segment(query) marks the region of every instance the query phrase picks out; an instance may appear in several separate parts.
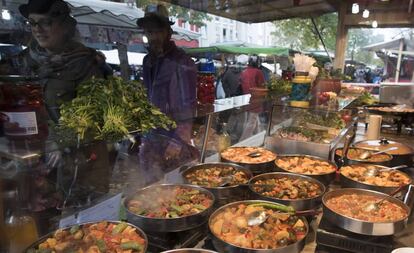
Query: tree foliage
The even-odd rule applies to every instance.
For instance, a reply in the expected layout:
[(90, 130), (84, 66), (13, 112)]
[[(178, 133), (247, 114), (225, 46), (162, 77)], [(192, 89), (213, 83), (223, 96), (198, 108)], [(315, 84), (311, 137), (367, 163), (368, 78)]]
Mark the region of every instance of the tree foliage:
[[(304, 50), (317, 49), (322, 45), (312, 23), (311, 19), (293, 18), (295, 19), (289, 19), (273, 22), (276, 28), (276, 32), (273, 33), (278, 46), (285, 46), (298, 50)], [(314, 19), (320, 33), (328, 49), (333, 51), (335, 50), (336, 30), (338, 19), (337, 14), (333, 13), (320, 16)]]
[(205, 13), (185, 8), (177, 5), (173, 5), (162, 1), (156, 0), (136, 0), (137, 6), (138, 8), (142, 8), (145, 9), (145, 7), (149, 4), (161, 4), (165, 5), (168, 9), (170, 16), (179, 19), (181, 19), (199, 27), (205, 26), (206, 25), (206, 21), (210, 21), (212, 19)]
[[(273, 33), (278, 46), (283, 46), (302, 51), (320, 49), (322, 46), (315, 29), (310, 19), (302, 19), (296, 18), (273, 22), (276, 28), (276, 32)], [(384, 39), (383, 35), (374, 34), (373, 29), (350, 29), (348, 33), (348, 43), (346, 51), (346, 57), (368, 64), (378, 65), (382, 62), (373, 56), (375, 53), (363, 50), (361, 48), (370, 44), (380, 42)], [(315, 22), (328, 50), (334, 52), (335, 48), (338, 19), (336, 12), (331, 14), (326, 14), (319, 17), (315, 18)]]
[(375, 53), (370, 51), (364, 50), (362, 48), (368, 45), (384, 41), (384, 35), (380, 34), (374, 34), (373, 29), (350, 29), (348, 33), (348, 44), (346, 52), (346, 58), (352, 59), (358, 61), (368, 64), (375, 65), (382, 65), (383, 63), (377, 58), (375, 58)]

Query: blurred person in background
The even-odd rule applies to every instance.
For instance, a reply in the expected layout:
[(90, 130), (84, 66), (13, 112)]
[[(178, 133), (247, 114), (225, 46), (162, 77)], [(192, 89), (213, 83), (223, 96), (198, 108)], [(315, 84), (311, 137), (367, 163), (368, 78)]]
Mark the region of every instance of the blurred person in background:
[(164, 113), (177, 122), (177, 128), (169, 131), (162, 129), (155, 130), (151, 135), (144, 139), (140, 152), (143, 162), (141, 166), (149, 170), (146, 176), (148, 183), (158, 179), (170, 168), (176, 168), (178, 162), (182, 164), (184, 160), (194, 158), (196, 155), (188, 144), (191, 142), (192, 132), (192, 120), (196, 102), (197, 69), (193, 60), (181, 49), (179, 49), (171, 39), (173, 32), (171, 25), (175, 23), (170, 21), (166, 7), (160, 4), (157, 5), (151, 4), (145, 8), (145, 14), (143, 18), (138, 19), (137, 23), (138, 27), (143, 29), (144, 33), (148, 40), (148, 54), (144, 57), (143, 64), (143, 78), (144, 84), (147, 90), (148, 99)]
[(249, 57), (248, 65), (246, 69), (241, 73), (240, 77), (243, 94), (247, 94), (250, 93), (250, 88), (259, 87), (264, 88), (265, 78), (263, 73), (259, 68), (259, 60), (258, 56), (254, 55)]

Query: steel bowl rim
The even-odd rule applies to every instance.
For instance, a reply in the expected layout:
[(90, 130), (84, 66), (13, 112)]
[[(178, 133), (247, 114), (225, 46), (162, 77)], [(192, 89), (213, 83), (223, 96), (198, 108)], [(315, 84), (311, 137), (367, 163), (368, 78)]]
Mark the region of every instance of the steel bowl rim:
[[(401, 222), (405, 221), (409, 217), (410, 209), (405, 203), (400, 200), (390, 196), (388, 194), (372, 190), (357, 188), (343, 188), (334, 190), (328, 192), (322, 197), (322, 201), (323, 207), (328, 209), (335, 214), (345, 218), (353, 221), (354, 222), (361, 222), (368, 225), (373, 224), (389, 224)], [(360, 220), (352, 217), (347, 216), (340, 214), (337, 212), (328, 207), (326, 204), (327, 199), (337, 192), (342, 192), (349, 193), (347, 192), (361, 193), (359, 192), (366, 193), (379, 197), (388, 197), (387, 200), (394, 203), (398, 205), (407, 212), (407, 214), (403, 219), (387, 222), (372, 222)]]
[[(328, 175), (336, 173), (336, 172), (338, 169), (337, 165), (331, 161), (328, 160), (317, 156), (302, 154), (285, 154), (281, 155), (278, 155), (275, 160), (275, 165), (280, 169), (286, 172), (302, 175), (309, 176), (321, 176)], [(276, 162), (278, 158), (289, 157), (298, 157), (296, 156), (305, 157), (327, 162), (332, 166), (334, 167), (334, 170), (331, 172), (319, 174), (308, 174), (292, 172), (282, 168), (278, 166)]]
[(199, 248), (182, 248), (178, 249), (173, 249), (160, 252), (161, 253), (171, 253), (178, 252), (184, 250), (188, 250), (204, 252), (209, 253), (217, 253), (219, 252), (215, 251)]
[[(208, 222), (208, 227), (211, 234), (217, 239), (224, 243), (236, 248), (248, 250), (262, 251), (277, 250), (285, 248), (299, 243), (305, 240), (309, 233), (309, 225), (306, 219), (302, 217), (298, 216), (302, 221), (305, 224), (306, 230), (305, 236), (302, 239), (295, 242), (286, 246), (282, 247), (267, 249), (266, 249), (244, 248), (225, 241), (223, 240), (219, 237), (215, 235), (211, 229), (211, 223), (213, 218), (222, 211), (226, 208), (232, 206), (236, 206), (240, 204), (253, 203), (251, 204), (257, 203), (261, 203), (274, 205), (274, 202), (263, 200), (244, 200), (240, 201), (232, 202), (220, 207), (213, 212), (210, 216)], [(278, 205), (282, 205), (284, 204), (280, 204)]]
[(198, 186), (189, 184), (158, 184), (156, 185), (151, 185), (140, 189), (135, 192), (135, 194), (138, 192), (147, 190), (153, 187), (176, 187), (181, 186), (186, 187), (195, 188), (199, 190), (203, 193), (205, 193), (211, 197), (212, 201), (211, 205), (204, 210), (198, 213), (179, 217), (175, 218), (166, 218), (150, 217), (139, 215), (134, 213), (129, 210), (126, 204), (134, 194), (131, 194), (125, 198), (122, 202), (123, 205), (128, 213), (129, 213), (145, 220), (157, 220), (164, 221), (168, 220), (169, 221), (173, 221), (190, 217), (201, 214), (207, 212), (214, 206), (215, 200), (214, 194), (212, 193), (208, 190)]
[[(398, 188), (400, 186), (385, 186), (375, 185), (364, 183), (361, 182), (350, 178), (349, 177), (344, 175), (341, 170), (342, 170), (342, 168), (349, 166), (353, 167), (356, 166), (372, 166), (385, 168), (389, 168), (391, 167), (381, 165), (373, 164), (362, 163), (358, 164), (349, 164), (351, 165), (342, 166), (339, 170), (340, 175), (341, 175), (347, 178), (348, 179), (360, 184), (367, 186), (382, 187), (386, 189)], [(413, 183), (413, 182), (412, 178), (408, 176), (409, 175), (399, 170), (395, 170), (407, 177), (407, 178), (411, 181), (403, 186), (407, 186)]]
[(209, 163), (200, 163), (189, 167), (180, 173), (185, 183), (189, 185), (192, 185), (204, 188), (210, 190), (210, 189), (217, 190), (228, 189), (237, 188), (241, 186), (248, 185), (246, 184), (239, 184), (230, 186), (218, 187), (212, 187), (202, 186), (194, 184), (192, 184), (185, 178), (185, 174), (190, 172), (187, 171), (194, 170), (199, 170), (195, 168), (199, 167), (197, 166), (208, 165), (227, 165), (232, 167), (236, 169), (236, 171), (240, 171), (244, 172), (247, 176), (249, 181), (253, 176), (253, 175), (250, 169), (246, 168), (241, 165), (235, 163), (229, 162), (213, 162)]
[[(301, 201), (305, 201), (314, 200), (320, 198), (324, 195), (326, 191), (326, 187), (323, 183), (316, 179), (303, 174), (297, 174), (290, 172), (269, 172), (271, 173), (266, 173), (255, 176), (250, 179), (248, 184), (251, 191), (261, 196), (277, 200), (281, 200), (295, 203)], [(251, 183), (256, 179), (266, 175), (283, 175), (288, 177), (299, 178), (310, 181), (317, 184), (321, 189), (321, 194), (317, 195), (316, 197), (301, 199), (283, 199), (272, 197), (265, 196), (253, 190), (252, 187), (255, 185)]]
[(26, 248), (23, 252), (27, 252), (30, 249), (37, 245), (38, 247), (38, 245), (49, 237), (56, 233), (56, 231), (61, 230), (66, 230), (76, 225), (81, 226), (91, 224), (96, 224), (101, 222), (116, 223), (116, 224), (125, 223), (130, 226), (134, 227), (138, 231), (145, 241), (144, 253), (147, 251), (149, 243), (148, 238), (144, 231), (139, 227), (131, 223), (125, 221), (107, 220), (101, 220), (99, 221), (87, 222), (74, 224), (69, 226), (64, 226), (66, 227), (56, 229), (42, 236)]
[(252, 147), (255, 148), (260, 148), (268, 151), (275, 155), (275, 158), (268, 161), (257, 163), (253, 163), (239, 162), (228, 159), (221, 156), (221, 153), (228, 149), (232, 149), (237, 148), (237, 149), (242, 148), (253, 148), (250, 146), (231, 146), (233, 147), (228, 147), (228, 148), (220, 152), (220, 157), (226, 161), (230, 161), (228, 162), (233, 163), (239, 164), (243, 166), (244, 165), (259, 165), (268, 163), (272, 163), (273, 162), (277, 159), (278, 156), (279, 155), (274, 152), (266, 148), (262, 147)]

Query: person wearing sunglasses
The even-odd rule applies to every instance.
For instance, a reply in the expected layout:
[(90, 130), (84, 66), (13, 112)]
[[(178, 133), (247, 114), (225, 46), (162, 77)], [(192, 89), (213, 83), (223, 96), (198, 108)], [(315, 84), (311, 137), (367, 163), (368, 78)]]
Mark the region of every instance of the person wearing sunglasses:
[[(104, 56), (94, 49), (84, 46), (78, 39), (76, 26), (77, 22), (70, 14), (70, 9), (67, 3), (61, 0), (28, 0), (28, 2), (19, 6), (19, 10), (22, 16), (26, 18), (32, 36), (26, 48), (17, 56), (13, 59), (15, 74), (37, 77), (42, 87), (44, 104), (50, 121), (58, 124), (60, 116), (60, 108), (63, 103), (71, 102), (76, 96), (76, 89), (79, 84), (93, 77), (104, 78), (113, 71), (108, 71)], [(46, 231), (50, 218), (59, 213), (58, 208), (70, 197), (69, 202), (78, 203), (77, 194), (68, 194), (72, 188), (71, 182), (77, 177), (74, 188), (80, 186), (89, 188), (81, 193), (86, 195), (90, 192), (107, 192), (110, 176), (110, 168), (106, 143), (96, 143), (87, 147), (73, 148), (64, 150), (58, 146), (54, 136), (54, 127), (49, 127), (49, 137), (44, 143), (41, 162), (34, 167), (31, 175), (35, 180), (25, 187), (30, 188), (29, 207), (39, 218), (39, 231), (42, 233)], [(93, 153), (97, 157), (94, 161), (75, 164), (76, 160), (84, 161)]]

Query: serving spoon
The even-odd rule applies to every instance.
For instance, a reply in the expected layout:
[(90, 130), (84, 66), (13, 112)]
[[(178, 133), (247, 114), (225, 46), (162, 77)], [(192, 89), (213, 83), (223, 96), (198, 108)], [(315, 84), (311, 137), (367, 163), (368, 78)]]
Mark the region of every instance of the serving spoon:
[(365, 151), (361, 154), (359, 156), (360, 159), (364, 160), (372, 156), (388, 152), (389, 151), (395, 150), (399, 148), (395, 147), (390, 147), (390, 148), (382, 150), (382, 151), (375, 152)]
[[(264, 210), (260, 210), (262, 211), (256, 211), (252, 213), (249, 217), (247, 222), (248, 226), (252, 226), (259, 225), (265, 222), (269, 216)], [(282, 213), (291, 215), (302, 216), (312, 216), (321, 213), (321, 211), (317, 210), (308, 210), (304, 211), (284, 212), (280, 212)]]
[(401, 191), (407, 185), (400, 185), (398, 188), (388, 195), (375, 202), (372, 202), (368, 204), (364, 207), (364, 211), (369, 212), (373, 211), (377, 211), (380, 209), (380, 205), (387, 199), (389, 198), (387, 197), (392, 197)]
[(261, 152), (257, 151), (253, 152), (252, 152), (247, 155), (248, 156), (252, 158), (260, 157), (262, 154)]
[(375, 168), (367, 168), (367, 170), (365, 170), (364, 175), (365, 176), (371, 177), (375, 177), (381, 172), (396, 170), (403, 168), (409, 167), (406, 165), (400, 165), (398, 166), (387, 168), (383, 168), (379, 169)]

